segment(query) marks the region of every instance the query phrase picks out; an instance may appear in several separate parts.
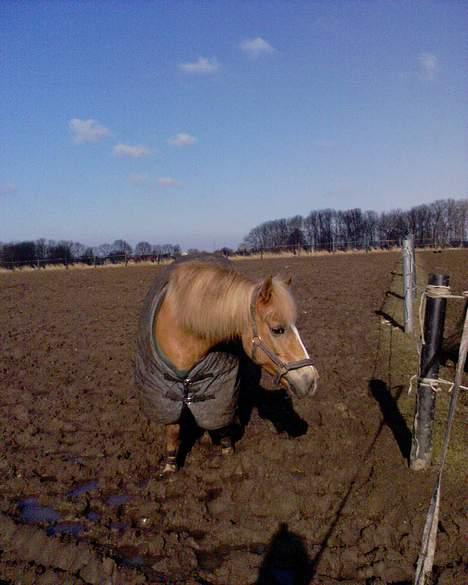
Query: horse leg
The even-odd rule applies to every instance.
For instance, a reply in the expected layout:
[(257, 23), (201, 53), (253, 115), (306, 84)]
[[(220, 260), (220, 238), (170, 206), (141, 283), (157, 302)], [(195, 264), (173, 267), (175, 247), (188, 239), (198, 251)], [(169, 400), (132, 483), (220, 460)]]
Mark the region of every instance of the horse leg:
[(180, 440), (180, 423), (174, 423), (165, 425), (165, 436), (166, 440), (165, 451), (165, 455), (163, 461), (160, 475), (163, 477), (169, 474), (177, 472), (177, 457)]
[(234, 453), (233, 439), (232, 434), (228, 434), (230, 435), (223, 436), (220, 441), (221, 445), (221, 452), (223, 456), (230, 455)]
[(222, 455), (229, 455), (234, 453), (233, 440), (233, 425), (231, 424), (213, 431), (213, 435), (216, 440), (220, 444), (221, 448)]

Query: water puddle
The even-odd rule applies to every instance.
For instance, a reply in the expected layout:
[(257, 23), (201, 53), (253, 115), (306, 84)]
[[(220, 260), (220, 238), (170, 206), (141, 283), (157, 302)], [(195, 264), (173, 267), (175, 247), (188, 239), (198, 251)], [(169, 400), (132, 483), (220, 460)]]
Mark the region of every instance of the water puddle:
[(61, 522), (57, 524), (46, 529), (47, 536), (67, 535), (77, 537), (81, 534), (84, 529), (83, 525), (77, 522)]
[(41, 505), (36, 498), (28, 498), (18, 503), (19, 517), (21, 521), (27, 524), (36, 524), (40, 525), (47, 524), (46, 532), (48, 536), (67, 535), (78, 537), (85, 529), (84, 525), (78, 522), (65, 521), (61, 521), (60, 515), (57, 511), (50, 507)]
[(95, 480), (76, 486), (65, 495), (69, 498), (77, 498), (92, 491), (97, 490), (99, 486), (98, 481)]
[(101, 515), (96, 512), (91, 510), (86, 514), (86, 518), (92, 522), (97, 522), (100, 520), (101, 516)]
[(115, 530), (120, 534), (118, 535), (123, 535), (129, 528), (130, 527), (128, 523), (120, 522), (111, 522), (109, 526), (111, 530)]
[(28, 498), (18, 503), (18, 507), (21, 521), (30, 524), (53, 523), (60, 521), (60, 514), (50, 507), (39, 504), (36, 498)]
[(123, 494), (118, 494), (116, 495), (112, 495), (107, 498), (106, 503), (109, 507), (118, 507), (126, 503), (127, 503), (130, 498), (130, 496)]

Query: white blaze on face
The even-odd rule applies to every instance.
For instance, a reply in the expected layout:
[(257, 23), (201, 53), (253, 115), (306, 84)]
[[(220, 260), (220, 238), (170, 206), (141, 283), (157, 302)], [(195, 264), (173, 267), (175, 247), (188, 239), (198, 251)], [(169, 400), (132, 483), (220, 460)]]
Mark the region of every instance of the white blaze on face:
[[(312, 389), (311, 391), (311, 395), (314, 395), (317, 389), (319, 376), (316, 368), (312, 365), (308, 366), (305, 366), (302, 371), (306, 372), (310, 375), (311, 379), (311, 385)], [(292, 325), (291, 328), (299, 343), (304, 353), (304, 359), (311, 359), (304, 345), (297, 329), (295, 325)], [(293, 375), (294, 377), (294, 372), (290, 372), (289, 376)], [(298, 373), (302, 370), (297, 370)]]
[(297, 329), (295, 325), (291, 325), (291, 328), (297, 339), (301, 347), (304, 352), (305, 358), (309, 359), (310, 357), (304, 345)]

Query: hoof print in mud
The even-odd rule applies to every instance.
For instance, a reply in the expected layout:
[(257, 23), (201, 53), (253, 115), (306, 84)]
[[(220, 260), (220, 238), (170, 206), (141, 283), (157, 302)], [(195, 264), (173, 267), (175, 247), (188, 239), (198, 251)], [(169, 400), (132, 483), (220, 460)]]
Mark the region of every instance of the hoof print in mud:
[(166, 479), (170, 477), (174, 477), (174, 475), (178, 470), (178, 464), (174, 461), (170, 461), (166, 460), (161, 463), (159, 472), (157, 477), (161, 480)]

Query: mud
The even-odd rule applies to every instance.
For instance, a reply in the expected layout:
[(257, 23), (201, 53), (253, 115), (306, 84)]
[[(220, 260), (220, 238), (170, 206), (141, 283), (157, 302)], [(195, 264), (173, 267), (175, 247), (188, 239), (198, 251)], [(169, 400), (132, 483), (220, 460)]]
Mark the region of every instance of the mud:
[[(312, 398), (293, 402), (281, 391), (270, 391), (266, 380), (243, 393), (241, 431), (234, 455), (227, 458), (203, 437), (189, 445), (183, 467), (172, 481), (157, 481), (156, 472), (163, 446), (161, 429), (149, 422), (140, 411), (133, 381), (133, 354), (139, 311), (157, 266), (0, 274), (0, 289), (0, 583), (43, 584), (94, 584), (183, 583), (188, 585), (313, 584), (383, 585), (411, 583), (435, 471), (412, 473), (407, 464), (410, 430), (397, 401), (414, 370), (398, 324), (384, 319), (386, 298), (399, 267), (397, 253), (385, 253), (288, 258), (238, 262), (239, 269), (255, 278), (275, 272), (291, 275), (300, 315), (298, 326), (321, 375), (319, 392)], [(439, 585), (466, 584), (463, 501), (463, 471), (445, 475), (434, 580)], [(468, 258), (467, 251), (419, 254), (420, 269), (446, 271), (459, 291), (463, 286)], [(451, 309), (448, 325), (453, 327), (460, 313)], [(466, 415), (466, 402), (462, 402), (457, 417)], [(388, 330), (394, 331), (390, 349)]]

